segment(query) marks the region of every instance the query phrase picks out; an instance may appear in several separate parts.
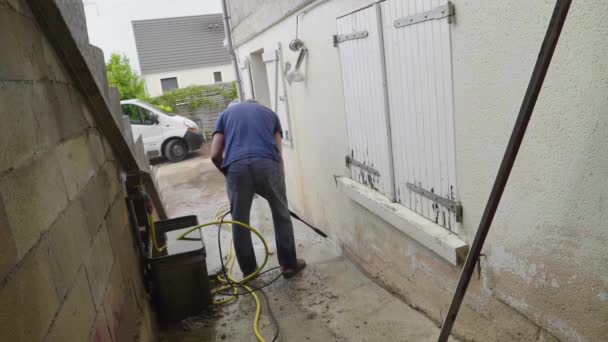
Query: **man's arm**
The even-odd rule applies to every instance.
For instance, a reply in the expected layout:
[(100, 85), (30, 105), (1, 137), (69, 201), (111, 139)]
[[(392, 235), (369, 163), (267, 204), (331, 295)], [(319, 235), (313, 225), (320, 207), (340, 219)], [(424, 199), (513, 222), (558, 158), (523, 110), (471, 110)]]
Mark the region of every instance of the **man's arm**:
[(282, 159), (282, 136), (280, 132), (276, 132), (274, 135), (275, 144), (276, 144), (279, 154), (279, 155)]
[(210, 155), (211, 160), (218, 170), (222, 172), (222, 168), (224, 147), (224, 133), (215, 133), (213, 136), (212, 141)]

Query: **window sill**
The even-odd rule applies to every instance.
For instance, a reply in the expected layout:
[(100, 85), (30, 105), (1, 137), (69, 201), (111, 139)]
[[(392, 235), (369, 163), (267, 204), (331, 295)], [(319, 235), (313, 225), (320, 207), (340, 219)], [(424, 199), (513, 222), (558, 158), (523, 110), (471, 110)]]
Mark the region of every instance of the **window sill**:
[(453, 265), (458, 265), (462, 263), (466, 257), (469, 247), (467, 243), (458, 238), (458, 236), (435, 223), (430, 221), (422, 216), (399, 204), (392, 202), (378, 192), (368, 188), (353, 180), (343, 177), (336, 177), (338, 188), (349, 197), (407, 235), (432, 251)]

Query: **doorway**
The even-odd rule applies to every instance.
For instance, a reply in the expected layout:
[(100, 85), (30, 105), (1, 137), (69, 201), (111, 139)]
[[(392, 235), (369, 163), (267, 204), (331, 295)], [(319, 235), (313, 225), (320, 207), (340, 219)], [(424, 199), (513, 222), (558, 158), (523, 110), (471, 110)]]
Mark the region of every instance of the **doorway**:
[(268, 82), (268, 77), (267, 73), (266, 66), (263, 59), (263, 49), (255, 52), (251, 53), (250, 58), (250, 63), (251, 73), (253, 88), (253, 92), (255, 95), (255, 99), (261, 104), (269, 108), (271, 108), (270, 88)]

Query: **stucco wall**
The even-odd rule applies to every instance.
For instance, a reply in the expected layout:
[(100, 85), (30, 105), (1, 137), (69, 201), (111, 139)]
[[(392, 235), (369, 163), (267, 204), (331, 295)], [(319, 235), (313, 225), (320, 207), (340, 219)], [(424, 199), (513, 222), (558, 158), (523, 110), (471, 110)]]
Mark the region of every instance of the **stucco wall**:
[[(608, 23), (603, 19), (608, 3), (595, 0), (574, 3), (521, 151), (484, 250), (479, 277), (473, 278), (454, 331), (457, 336), (478, 341), (542, 340), (601, 341), (608, 335), (608, 251), (608, 230), (606, 226), (608, 186), (608, 155), (603, 149), (608, 137), (608, 77), (607, 43)], [(460, 270), (352, 201), (337, 190), (333, 175), (348, 175), (343, 156), (347, 153), (344, 109), (338, 51), (332, 45), (331, 35), (336, 32), (336, 17), (369, 3), (365, 1), (332, 0), (301, 17), (301, 37), (309, 49), (306, 83), (293, 83), (288, 89), (294, 146), (284, 148), (290, 202), (309, 219), (327, 230), (333, 240), (368, 272), (413, 306), (440, 322), (446, 313)], [(465, 214), (459, 237), (470, 242), (474, 235), (537, 55), (553, 7), (554, 1), (506, 3), (456, 0), (456, 22), (452, 25), (457, 177)], [(295, 37), (295, 18), (293, 14), (240, 46), (237, 51), (241, 58), (262, 48), (274, 48), (279, 41), (285, 46)], [(234, 32), (257, 31), (260, 27), (241, 21)], [(273, 1), (277, 10), (267, 14), (273, 18), (288, 1)], [(263, 14), (253, 12), (248, 19), (252, 24), (262, 20)], [(295, 64), (296, 54), (284, 49), (286, 61)], [(249, 1), (230, 0), (231, 8), (243, 6)]]
[(186, 87), (192, 85), (212, 85), (215, 83), (214, 76), (214, 72), (222, 72), (222, 82), (231, 82), (236, 79), (233, 64), (228, 64), (226, 65), (222, 65), (192, 69), (181, 70), (166, 72), (143, 75), (147, 94), (152, 97), (162, 95), (161, 79), (176, 77), (180, 88)]
[[(3, 48), (0, 54), (0, 191), (0, 341), (153, 341), (154, 321), (140, 274), (140, 265), (134, 246), (126, 208), (123, 182), (124, 172), (119, 160), (98, 125), (99, 110), (91, 107), (74, 80), (24, 0), (0, 0), (0, 40)], [(84, 19), (81, 1), (61, 4), (70, 7), (76, 19)], [(103, 57), (96, 66), (103, 70)]]
[(286, 16), (293, 13), (304, 6), (315, 1), (313, 0), (282, 0), (280, 1), (266, 0), (232, 1), (228, 0), (228, 10), (230, 15), (234, 42), (237, 46), (243, 43), (262, 32), (270, 26), (280, 21)]

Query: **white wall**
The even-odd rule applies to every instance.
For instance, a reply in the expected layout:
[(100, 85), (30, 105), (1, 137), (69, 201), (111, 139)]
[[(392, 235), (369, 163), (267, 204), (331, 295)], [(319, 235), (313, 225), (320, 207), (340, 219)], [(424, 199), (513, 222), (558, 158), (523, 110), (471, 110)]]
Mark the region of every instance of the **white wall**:
[(168, 78), (177, 77), (178, 85), (181, 88), (193, 85), (211, 85), (215, 83), (213, 73), (219, 71), (222, 73), (222, 82), (229, 82), (235, 80), (234, 68), (231, 63), (225, 65), (213, 66), (194, 69), (190, 69), (159, 73), (149, 74), (143, 76), (145, 83), (147, 95), (153, 97), (162, 95), (161, 79)]
[[(523, 145), (485, 247), (479, 277), (474, 277), (455, 327), (458, 336), (482, 341), (525, 340), (549, 340), (553, 336), (566, 341), (604, 340), (608, 333), (608, 232), (606, 199), (608, 195), (608, 95), (608, 22), (602, 18), (608, 10), (608, 1), (590, 0), (583, 2), (574, 2)], [(336, 31), (336, 17), (372, 1), (332, 0), (301, 17), (300, 36), (309, 48), (306, 82), (289, 85), (288, 92), (294, 147), (284, 149), (289, 198), (292, 204), (316, 225), (325, 228), (345, 253), (405, 300), (439, 322), (445, 316), (460, 270), (348, 198), (335, 187), (334, 175), (348, 175), (343, 159), (347, 152), (344, 108), (338, 50), (333, 47), (331, 37)], [(459, 235), (468, 242), (472, 240), (519, 108), (555, 2), (488, 2), (484, 0), (455, 0), (456, 18), (452, 31), (457, 179), (465, 216)], [(237, 48), (241, 58), (262, 48), (274, 48), (279, 41), (286, 47), (294, 37), (296, 18), (292, 15)], [(296, 54), (285, 48), (285, 60), (295, 64)], [(248, 27), (240, 25), (239, 30), (246, 33)]]

